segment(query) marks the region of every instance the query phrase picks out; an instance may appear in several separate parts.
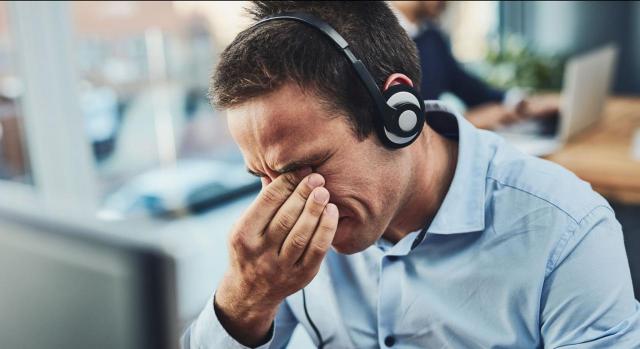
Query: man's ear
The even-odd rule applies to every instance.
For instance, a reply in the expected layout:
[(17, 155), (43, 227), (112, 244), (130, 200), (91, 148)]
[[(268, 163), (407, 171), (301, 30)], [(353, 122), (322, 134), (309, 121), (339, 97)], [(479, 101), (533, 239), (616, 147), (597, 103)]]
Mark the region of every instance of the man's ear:
[(413, 87), (413, 83), (411, 79), (407, 76), (403, 74), (399, 73), (394, 73), (389, 76), (385, 82), (384, 86), (383, 91), (385, 91), (391, 86), (399, 84), (404, 84)]

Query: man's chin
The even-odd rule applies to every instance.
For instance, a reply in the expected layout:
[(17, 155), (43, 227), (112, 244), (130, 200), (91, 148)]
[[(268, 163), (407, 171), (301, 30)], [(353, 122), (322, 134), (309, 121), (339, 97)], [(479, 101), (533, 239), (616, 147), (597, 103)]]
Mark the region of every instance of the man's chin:
[(358, 239), (358, 235), (356, 232), (358, 229), (358, 224), (351, 217), (345, 217), (340, 219), (336, 233), (332, 242), (332, 246), (336, 252), (343, 254), (352, 254), (363, 251), (371, 245), (365, 241)]

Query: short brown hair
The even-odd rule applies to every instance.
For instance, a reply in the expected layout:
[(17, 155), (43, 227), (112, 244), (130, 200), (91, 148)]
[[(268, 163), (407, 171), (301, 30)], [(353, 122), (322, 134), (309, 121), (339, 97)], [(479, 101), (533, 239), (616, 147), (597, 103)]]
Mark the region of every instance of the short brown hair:
[[(372, 118), (375, 112), (374, 103), (348, 61), (332, 42), (316, 29), (294, 21), (271, 21), (257, 27), (251, 27), (241, 32), (223, 52), (219, 63), (213, 76), (209, 94), (214, 105), (219, 108), (228, 108), (273, 91), (288, 82), (294, 82), (304, 89), (317, 93), (322, 103), (332, 111), (341, 112), (347, 115), (358, 137), (363, 138), (369, 135), (374, 129)], [(247, 12), (256, 21), (265, 17), (286, 12), (303, 12), (324, 20), (347, 40), (354, 55), (362, 60), (380, 88), (391, 73), (403, 73), (413, 80), (414, 86), (420, 86), (420, 67), (415, 45), (402, 28), (386, 3), (379, 1), (330, 2), (326, 1), (253, 1)]]

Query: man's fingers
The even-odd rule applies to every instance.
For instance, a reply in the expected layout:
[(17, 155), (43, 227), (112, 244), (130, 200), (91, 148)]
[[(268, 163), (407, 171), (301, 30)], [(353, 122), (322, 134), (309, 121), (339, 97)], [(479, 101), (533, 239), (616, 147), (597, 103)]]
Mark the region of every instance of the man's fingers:
[(327, 189), (323, 187), (317, 187), (311, 194), (307, 200), (302, 213), (292, 229), (285, 239), (280, 251), (280, 259), (289, 264), (293, 264), (300, 258), (312, 237), (325, 207), (329, 200), (329, 193)]
[(278, 210), (291, 194), (303, 177), (307, 175), (311, 170), (307, 169), (306, 171), (286, 173), (278, 177), (266, 186), (263, 187), (258, 196), (239, 220), (235, 227), (244, 234), (252, 236), (257, 236), (261, 235)]
[(320, 174), (312, 173), (300, 182), (295, 190), (278, 210), (265, 230), (265, 238), (271, 243), (280, 247), (287, 236), (291, 232), (303, 211), (305, 207), (306, 203), (314, 188), (320, 187), (324, 185), (324, 179)]
[(331, 245), (337, 229), (339, 218), (337, 206), (332, 203), (326, 205), (319, 223), (302, 257), (301, 264), (306, 267), (319, 266)]

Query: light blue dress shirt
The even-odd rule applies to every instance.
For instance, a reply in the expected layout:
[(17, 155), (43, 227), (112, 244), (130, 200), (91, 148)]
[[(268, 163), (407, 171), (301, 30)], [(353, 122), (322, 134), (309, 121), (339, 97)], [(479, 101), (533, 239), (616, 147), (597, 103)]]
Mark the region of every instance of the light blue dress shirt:
[[(412, 232), (394, 245), (382, 240), (360, 253), (348, 256), (329, 251), (317, 276), (305, 289), (309, 315), (329, 348), (640, 348), (640, 305), (634, 298), (621, 227), (608, 203), (586, 183), (558, 165), (520, 153), (493, 133), (476, 129), (461, 116), (432, 120), (431, 126), (442, 135), (459, 139), (459, 152), (455, 175), (444, 201), (426, 232)], [(210, 300), (200, 315), (183, 336), (183, 347), (188, 348), (246, 348), (228, 335), (219, 322)], [(281, 348), (286, 346), (295, 327), (301, 324), (318, 345), (318, 340), (304, 313), (301, 291), (283, 301), (276, 318), (273, 336), (262, 348)]]

